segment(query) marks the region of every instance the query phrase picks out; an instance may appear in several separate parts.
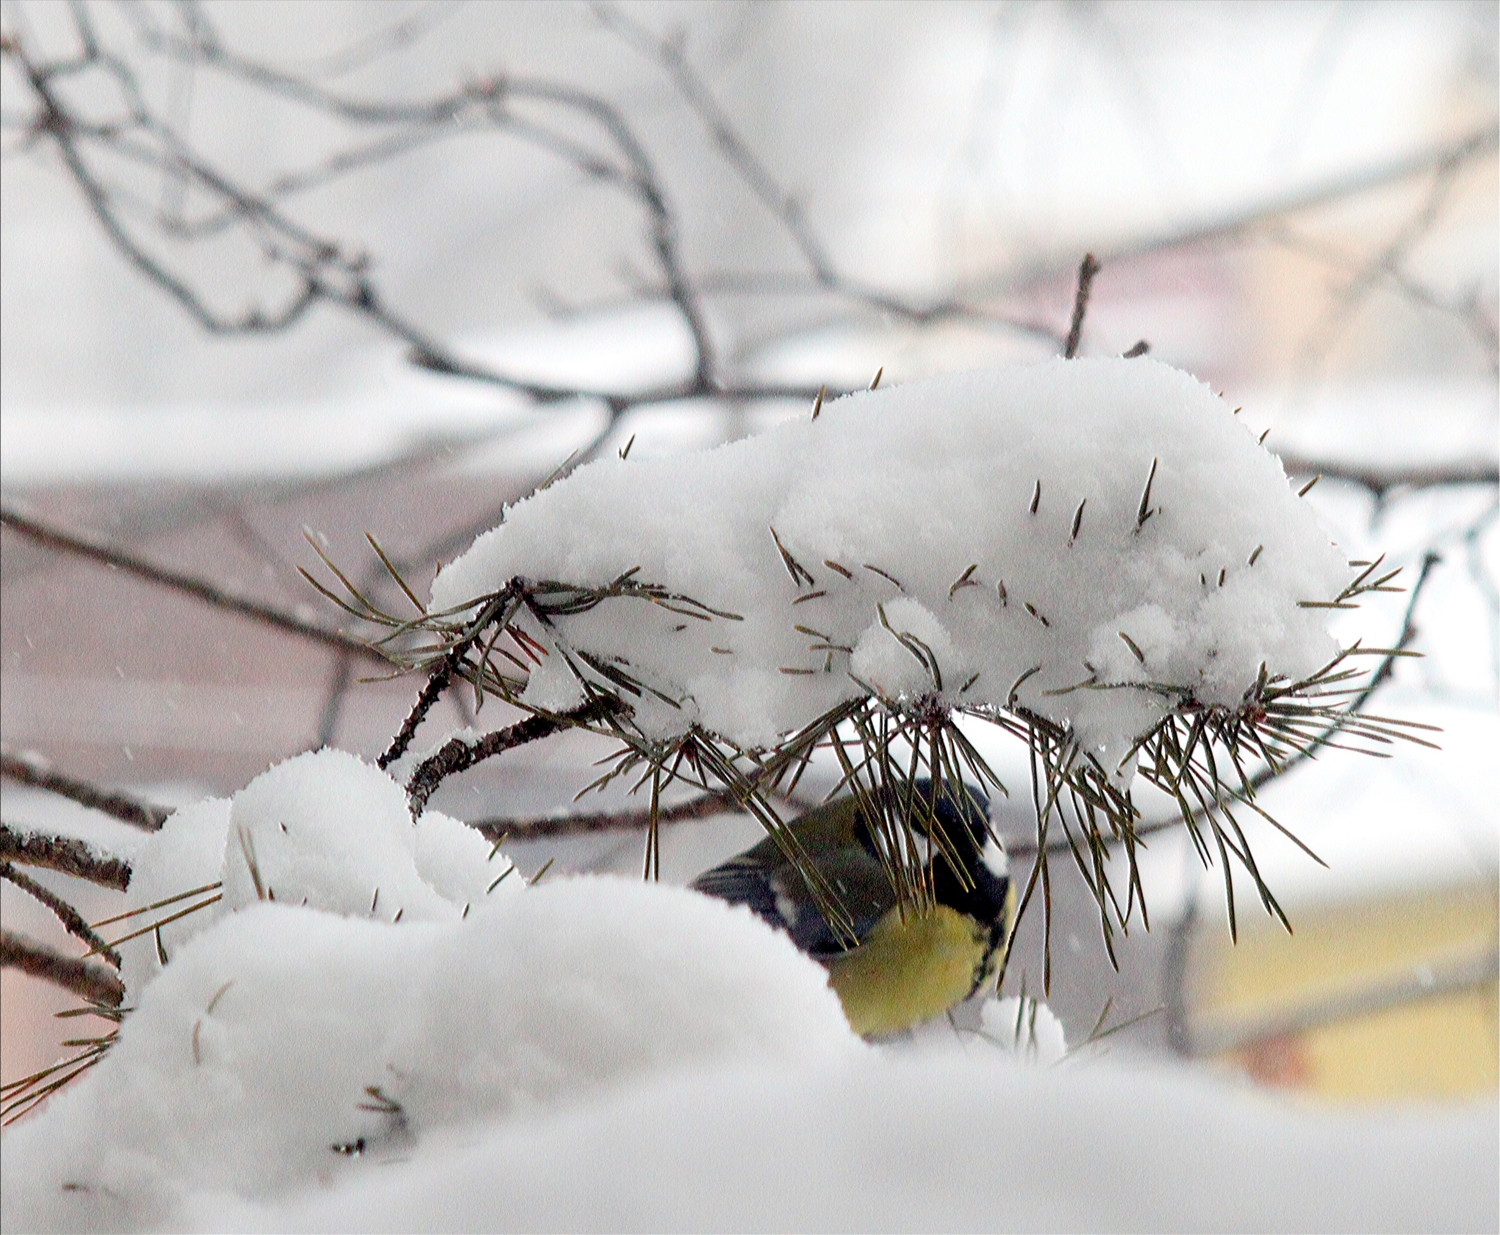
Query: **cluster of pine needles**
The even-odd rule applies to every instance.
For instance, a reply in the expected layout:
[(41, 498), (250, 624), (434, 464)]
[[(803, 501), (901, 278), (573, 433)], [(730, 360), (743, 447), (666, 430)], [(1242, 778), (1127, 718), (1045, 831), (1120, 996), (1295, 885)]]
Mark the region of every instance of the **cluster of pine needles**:
[(116, 1042), (119, 1024), (128, 1010), (102, 1003), (88, 1002), (83, 1005), (54, 1014), (60, 1018), (96, 1016), (114, 1023), (114, 1027), (102, 1035), (67, 1039), (59, 1044), (66, 1048), (78, 1048), (76, 1053), (56, 1063), (0, 1087), (0, 1121), (7, 1125), (23, 1117), (35, 1107), (98, 1064)]
[[(1247, 815), (1257, 816), (1312, 853), (1256, 802), (1256, 788), (1327, 746), (1377, 755), (1397, 739), (1431, 745), (1413, 731), (1431, 727), (1359, 711), (1371, 691), (1357, 657), (1402, 657), (1405, 647), (1366, 649), (1355, 643), (1308, 677), (1293, 680), (1270, 673), (1265, 664), (1237, 707), (1203, 706), (1188, 688), (1167, 684), (1082, 683), (1080, 689), (1150, 689), (1170, 704), (1163, 719), (1136, 742), (1118, 768), (1106, 768), (1066, 727), (1022, 705), (1012, 689), (1009, 707), (954, 704), (924, 647), (907, 648), (933, 677), (933, 691), (917, 698), (887, 699), (870, 687), (767, 749), (748, 749), (696, 725), (670, 740), (652, 739), (632, 723), (632, 701), (648, 694), (675, 708), (683, 705), (617, 655), (606, 657), (568, 646), (555, 621), (619, 598), (660, 606), (689, 621), (739, 621), (743, 618), (638, 578), (638, 567), (599, 587), (517, 578), (499, 591), (445, 611), (429, 612), (372, 537), (372, 547), (416, 612), (407, 618), (390, 614), (366, 595), (314, 544), (344, 590), (343, 596), (307, 575), (320, 592), (353, 616), (386, 629), (374, 643), (403, 672), (427, 672), (428, 684), (384, 763), (393, 762), (444, 688), (460, 679), (473, 690), (476, 712), (490, 696), (561, 727), (581, 727), (618, 741), (601, 774), (578, 797), (624, 778), (651, 796), (644, 873), (658, 876), (661, 793), (673, 782), (734, 797), (796, 863), (815, 901), (836, 932), (853, 936), (849, 916), (772, 803), (791, 794), (818, 749), (832, 751), (842, 773), (829, 798), (850, 793), (860, 800), (900, 906), (918, 911), (931, 902), (933, 858), (944, 857), (963, 877), (952, 845), (934, 811), (942, 794), (1009, 792), (957, 722), (968, 716), (996, 725), (1027, 746), (1037, 845), (1016, 918), (1039, 896), (1043, 909), (1047, 981), (1050, 985), (1051, 853), (1068, 851), (1098, 907), (1104, 941), (1113, 962), (1115, 933), (1127, 933), (1134, 913), (1149, 927), (1138, 862), (1143, 821), (1120, 771), (1129, 765), (1173, 801), (1203, 863), (1221, 866), (1231, 931), (1237, 932), (1234, 865), (1244, 870), (1265, 910), (1290, 925), (1261, 874), (1242, 823)], [(548, 713), (520, 701), (532, 671), (553, 651), (566, 662), (587, 702), (570, 712)], [(1314, 607), (1351, 608), (1364, 593), (1398, 591), (1380, 561), (1350, 563), (1363, 569), (1333, 601), (1303, 602)], [(521, 624), (524, 617), (549, 638), (550, 650)], [(934, 782), (938, 792), (918, 793), (919, 780)], [(1116, 854), (1125, 857), (1123, 881), (1117, 874)]]

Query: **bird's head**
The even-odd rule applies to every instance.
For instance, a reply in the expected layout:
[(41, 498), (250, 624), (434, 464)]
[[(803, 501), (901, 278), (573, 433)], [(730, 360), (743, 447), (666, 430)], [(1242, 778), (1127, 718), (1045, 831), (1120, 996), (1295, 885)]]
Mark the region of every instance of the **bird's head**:
[[(973, 882), (982, 870), (991, 880), (1005, 883), (1009, 876), (1008, 857), (996, 839), (990, 824), (988, 797), (971, 785), (945, 782), (935, 800), (934, 784), (930, 778), (919, 778), (913, 783), (921, 807), (914, 813), (918, 831), (928, 832), (932, 819), (966, 874), (959, 882)], [(938, 859), (938, 867), (951, 867), (950, 863)]]

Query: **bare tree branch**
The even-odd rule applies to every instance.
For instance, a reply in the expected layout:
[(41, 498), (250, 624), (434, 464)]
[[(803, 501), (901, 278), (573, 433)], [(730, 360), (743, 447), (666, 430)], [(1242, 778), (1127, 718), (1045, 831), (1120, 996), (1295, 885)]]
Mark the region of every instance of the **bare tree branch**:
[(1215, 1018), (1217, 1023), (1193, 1027), (1186, 1036), (1184, 1054), (1201, 1057), (1218, 1055), (1270, 1039), (1300, 1035), (1321, 1026), (1353, 1020), (1405, 1006), (1424, 1003), (1448, 994), (1491, 988), (1500, 974), (1500, 953), (1493, 947), (1467, 956), (1445, 957), (1435, 970), (1417, 966), (1369, 981), (1369, 985), (1308, 999), (1305, 1003), (1241, 1018)]
[(319, 643), (339, 651), (388, 664), (384, 655), (358, 639), (304, 620), (273, 606), (233, 595), (200, 578), (158, 566), (123, 550), (106, 546), (47, 525), (9, 508), (0, 508), (0, 525), (49, 548), (89, 559), (119, 570), (150, 583), (176, 591), (218, 608), (249, 618), (277, 630)]
[[(1343, 286), (1338, 288), (1317, 323), (1299, 348), (1297, 366), (1305, 382), (1319, 371), (1336, 341), (1346, 330), (1374, 288), (1384, 282), (1391, 282), (1399, 290), (1406, 291), (1401, 269), (1414, 246), (1430, 232), (1453, 194), (1464, 160), (1456, 158), (1439, 163), (1423, 200), (1414, 212), (1404, 220), (1387, 242), (1355, 269)], [(1486, 340), (1491, 365), (1497, 363), (1496, 348)]]
[(76, 838), (24, 832), (5, 823), (0, 823), (0, 859), (52, 870), (120, 891), (127, 890), (132, 874), (129, 864), (120, 858), (99, 853), (85, 842)]
[[(518, 840), (623, 830), (644, 831), (649, 827), (651, 811), (647, 809), (617, 812), (588, 812), (520, 818), (487, 818), (466, 822), (493, 842), (507, 837)], [(744, 813), (745, 808), (733, 791), (721, 790), (708, 793), (679, 804), (662, 807), (658, 813), (658, 823), (679, 822), (705, 818), (721, 813)]]
[[(150, 109), (129, 62), (102, 46), (82, 5), (72, 10), (82, 54), (53, 62), (40, 59), (19, 32), (8, 37), (4, 54), (16, 63), (38, 103), (30, 134), (51, 141), (107, 236), (130, 264), (174, 299), (205, 329), (220, 334), (258, 334), (285, 330), (298, 323), (315, 303), (326, 302), (357, 315), (408, 345), (413, 363), (435, 372), (495, 384), (542, 405), (583, 396), (602, 399), (615, 417), (628, 407), (720, 395), (734, 399), (811, 398), (819, 382), (804, 386), (731, 380), (718, 370), (715, 345), (700, 303), (710, 285), (692, 276), (682, 258), (677, 218), (658, 167), (620, 109), (596, 95), (552, 81), (516, 76), (478, 80), (446, 95), (415, 102), (383, 103), (345, 97), (302, 77), (236, 54), (218, 37), (200, 6), (189, 5), (181, 35), (138, 21), (138, 35), (146, 48), (195, 70), (212, 68), (274, 96), (353, 125), (394, 130), (337, 154), (316, 167), (279, 175), (266, 190), (252, 190), (200, 158), (168, 121)], [(277, 205), (285, 197), (424, 145), (476, 129), (504, 133), (542, 149), (591, 178), (619, 189), (643, 209), (660, 284), (644, 293), (672, 304), (694, 340), (692, 374), (646, 391), (598, 390), (532, 381), (464, 358), (394, 311), (371, 278), (369, 258), (304, 228)], [(215, 205), (194, 220), (155, 210), (150, 224), (167, 239), (189, 242), (244, 226), (272, 266), (286, 273), (296, 286), (276, 304), (235, 316), (221, 313), (141, 241), (126, 218), (129, 196), (108, 184), (89, 162), (95, 148), (197, 190)], [(1054, 330), (948, 297), (920, 305), (836, 275), (790, 195), (782, 193), (682, 58), (658, 50), (687, 105), (707, 123), (722, 153), (809, 260), (815, 287), (915, 323), (971, 318), (1056, 338)], [(110, 77), (127, 103), (126, 122), (92, 123), (70, 109), (55, 83), (96, 70)], [(594, 125), (610, 149), (603, 155), (562, 130), (514, 110), (517, 104), (556, 109)], [(611, 29), (650, 39), (625, 18), (609, 15)], [(714, 285), (733, 294), (733, 276)]]
[(1381, 497), (1395, 488), (1421, 488), (1463, 485), (1500, 485), (1500, 464), (1477, 461), (1404, 467), (1373, 465), (1363, 466), (1310, 458), (1277, 451), (1288, 475), (1321, 475), (1327, 478), (1343, 480), (1359, 485)]
[(2, 751), (0, 755), (0, 775), (19, 783), (38, 787), (148, 831), (159, 830), (171, 812), (169, 808), (149, 803), (115, 790), (105, 790), (54, 770), (36, 756)]
[[(1107, 265), (1162, 252), (1242, 239), (1290, 216), (1360, 198), (1365, 195), (1449, 167), (1457, 167), (1494, 154), (1500, 143), (1500, 131), (1492, 124), (1450, 142), (1425, 148), (1383, 163), (1358, 168), (1291, 191), (1271, 195), (1210, 219), (1100, 249), (1100, 261)], [(1069, 268), (1053, 258), (973, 280), (966, 293), (982, 300), (1026, 285), (1049, 282), (1062, 276)]]
[(614, 4), (595, 2), (591, 6), (600, 23), (661, 67), (681, 99), (705, 127), (728, 165), (792, 240), (808, 269), (807, 279), (797, 280), (774, 274), (717, 272), (703, 276), (699, 284), (704, 291), (738, 294), (769, 291), (775, 294), (812, 290), (830, 292), (875, 311), (921, 326), (954, 320), (975, 319), (1061, 343), (1056, 331), (1044, 323), (998, 313), (950, 295), (925, 302), (913, 301), (842, 274), (809, 223), (801, 199), (785, 189), (752, 149), (689, 62), (679, 42), (656, 36)]
[(1460, 297), (1443, 296), (1405, 270), (1397, 259), (1405, 254), (1387, 251), (1383, 260), (1379, 258), (1372, 264), (1338, 246), (1297, 232), (1286, 221), (1268, 223), (1261, 231), (1265, 237), (1283, 248), (1309, 256), (1347, 275), (1351, 286), (1362, 277), (1367, 288), (1384, 285), (1412, 304), (1456, 319), (1490, 357), (1492, 369), (1500, 355), (1500, 328), (1493, 317), (1481, 307), (1477, 285)]
[[(275, 205), (276, 197), (407, 150), (423, 139), (411, 132), (343, 157), (314, 176), (281, 177), (271, 193), (255, 193), (199, 158), (147, 104), (129, 64), (102, 48), (81, 5), (72, 11), (84, 52), (78, 59), (48, 63), (40, 61), (14, 32), (3, 50), (21, 71), (39, 104), (32, 131), (51, 140), (108, 238), (137, 270), (176, 300), (203, 328), (214, 333), (261, 333), (283, 330), (297, 323), (314, 303), (324, 301), (361, 316), (410, 346), (413, 362), (431, 370), (500, 385), (541, 404), (576, 397), (581, 391), (523, 379), (461, 358), (388, 306), (369, 274), (367, 259), (301, 227)], [(275, 95), (354, 124), (421, 126), (437, 140), (478, 124), (519, 137), (552, 153), (591, 177), (623, 189), (647, 212), (652, 247), (668, 294), (693, 337), (695, 358), (692, 378), (644, 396), (597, 392), (600, 397), (632, 403), (695, 397), (716, 389), (713, 346), (694, 289), (681, 260), (677, 222), (654, 164), (617, 108), (597, 96), (555, 82), (521, 78), (479, 81), (450, 95), (418, 103), (382, 104), (344, 98), (306, 80), (234, 54), (218, 39), (202, 10), (195, 10), (186, 39), (158, 32), (154, 49), (191, 65), (214, 67)], [(243, 223), (257, 235), (266, 259), (296, 277), (298, 289), (269, 313), (258, 308), (238, 317), (224, 316), (134, 238), (121, 213), (118, 197), (90, 167), (83, 151), (88, 142), (192, 184), (220, 205), (197, 223), (158, 218), (158, 225), (173, 239), (192, 239)], [(129, 124), (91, 125), (69, 110), (53, 82), (93, 69), (109, 74), (128, 103)], [(517, 115), (510, 108), (516, 100), (560, 108), (595, 124), (607, 137), (619, 162), (598, 155), (559, 131)]]
[(120, 979), (105, 966), (65, 955), (23, 934), (6, 929), (0, 931), (0, 967), (13, 968), (74, 993), (89, 1001), (117, 1008), (124, 1002), (125, 988)]

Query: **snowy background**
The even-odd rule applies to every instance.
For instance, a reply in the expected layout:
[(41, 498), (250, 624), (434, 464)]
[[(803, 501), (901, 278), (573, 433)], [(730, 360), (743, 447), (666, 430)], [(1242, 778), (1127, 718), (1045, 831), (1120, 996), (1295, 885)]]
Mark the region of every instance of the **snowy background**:
[[(338, 617), (294, 571), (317, 566), (304, 527), (355, 577), (375, 579), (364, 532), (409, 565), (418, 592), (515, 498), (578, 450), (660, 460), (807, 416), (810, 392), (1040, 360), (1058, 352), (1082, 252), (1101, 256), (1081, 354), (1117, 356), (1139, 339), (1222, 394), (1298, 478), (1325, 475), (1307, 499), (1346, 554), (1415, 569), (1440, 552), (1415, 619), (1418, 662), (1402, 662), (1375, 710), (1441, 726), (1443, 752), (1405, 750), (1391, 763), (1327, 757), (1267, 789), (1265, 804), (1330, 863), (1325, 871), (1267, 831), (1256, 854), (1293, 915), (1383, 894), (1496, 883), (1500, 828), (1492, 785), (1500, 647), (1496, 569), (1496, 7), (1476, 5), (627, 5), (606, 21), (586, 5), (208, 5), (226, 47), (354, 98), (424, 99), (497, 77), (568, 84), (609, 101), (639, 138), (665, 188), (723, 381), (788, 397), (645, 399), (693, 372), (693, 336), (662, 285), (639, 204), (536, 144), (469, 122), (283, 199), (308, 230), (366, 254), (385, 304), (459, 357), (522, 380), (626, 396), (548, 402), (409, 365), (407, 344), (329, 301), (285, 332), (211, 337), (113, 250), (47, 141), (26, 130), (27, 88), (5, 57), (0, 458), (5, 504), (331, 626)], [(1169, 927), (1192, 905), (1206, 934), (1223, 931), (1217, 873), (1201, 875), (1183, 837), (1162, 833), (1144, 858), (1155, 931), (1131, 936), (1112, 972), (1082, 883), (1058, 878), (1054, 991), (1040, 1046), (1006, 1047), (1011, 1006), (968, 1009), (967, 1028), (874, 1048), (851, 1038), (817, 972), (755, 923), (680, 892), (565, 875), (639, 875), (639, 832), (514, 836), (498, 857), (466, 829), (415, 840), (395, 816), (379, 877), (409, 881), (412, 907), (396, 926), (349, 885), (310, 929), (292, 907), (254, 907), (188, 944), (228, 903), (184, 921), (112, 1060), (5, 1138), (6, 1227), (912, 1227), (1495, 1228), (1494, 1100), (1336, 1109), (1272, 1093), (1169, 1051)], [(6, 529), (0, 643), (4, 748), (40, 752), (62, 770), (190, 810), (177, 847), (7, 781), (6, 824), (83, 835), (139, 865), (129, 900), (44, 872), (92, 921), (237, 871), (228, 812), (263, 810), (278, 781), (221, 805), (274, 763), (328, 743), (373, 759), (410, 707), (414, 682), (358, 683), (371, 667), (30, 543)], [(207, 159), (257, 190), (400, 129), (345, 126), (235, 77), (151, 51), (192, 10), (97, 7), (98, 33), (137, 70), (151, 107)], [(101, 162), (153, 252), (230, 317), (286, 296), (285, 274), (246, 225), (174, 246), (161, 222), (209, 208), (174, 177)], [(433, 804), (453, 820), (522, 819), (564, 812), (603, 749), (572, 736), (523, 750), (449, 782)], [(2, 1048), (7, 1082), (57, 1058), (71, 998), (5, 971)], [(662, 881), (680, 884), (760, 834), (752, 819), (721, 815), (664, 831)], [(60, 9), (15, 5), (4, 29), (60, 57), (76, 34)], [(1334, 623), (1335, 633), (1385, 645), (1400, 633), (1406, 596), (1387, 596)], [(7, 883), (5, 926), (65, 944), (50, 916)], [(1039, 935), (1031, 922), (1003, 994), (1040, 989)], [(457, 691), (423, 730), (427, 746), (474, 718)], [(787, 220), (804, 220), (837, 280), (819, 286)], [(109, 88), (80, 79), (69, 101), (97, 117), (121, 106)], [(376, 780), (346, 791), (374, 819), (396, 790)], [(513, 859), (519, 872), (464, 921), (461, 906)], [(1023, 795), (996, 820), (1019, 843), (1032, 828)], [(777, 219), (757, 167), (801, 206)], [(996, 770), (1024, 785), (1024, 756), (997, 750)], [(714, 141), (720, 113), (756, 162)], [(564, 118), (568, 139), (609, 150), (596, 130)], [(816, 766), (800, 793), (812, 801), (836, 773)], [(1084, 1047), (1103, 1009), (1117, 1033)], [(126, 967), (159, 964), (143, 938)], [(309, 819), (340, 837), (336, 810)]]

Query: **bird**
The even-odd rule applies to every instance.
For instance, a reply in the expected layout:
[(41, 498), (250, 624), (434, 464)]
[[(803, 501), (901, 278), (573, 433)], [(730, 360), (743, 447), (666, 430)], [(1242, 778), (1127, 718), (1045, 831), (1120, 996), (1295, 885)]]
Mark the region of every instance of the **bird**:
[[(872, 829), (867, 807), (855, 795), (839, 796), (787, 824), (802, 854), (834, 896), (846, 919), (843, 931), (828, 923), (797, 863), (772, 836), (699, 876), (689, 885), (703, 894), (745, 907), (788, 936), (799, 949), (824, 966), (853, 1031), (870, 1039), (895, 1035), (943, 1013), (994, 982), (999, 950), (1006, 940), (1015, 906), (1006, 856), (988, 826), (988, 799), (967, 784), (959, 792), (945, 786), (935, 803), (931, 780), (913, 780), (917, 800), (909, 827), (926, 859), (923, 869), (932, 893), (926, 904), (901, 903), (877, 845), (878, 821)], [(940, 835), (934, 840), (927, 822), (935, 815)]]

